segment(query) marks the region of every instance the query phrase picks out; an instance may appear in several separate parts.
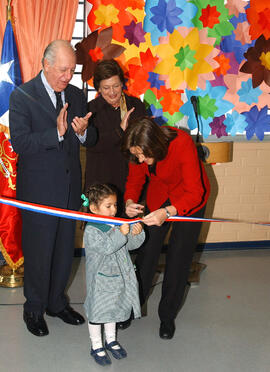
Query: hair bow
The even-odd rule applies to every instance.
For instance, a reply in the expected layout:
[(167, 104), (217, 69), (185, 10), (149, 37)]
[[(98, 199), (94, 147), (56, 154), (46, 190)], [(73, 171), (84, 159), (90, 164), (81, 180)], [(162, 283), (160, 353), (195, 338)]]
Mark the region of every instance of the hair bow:
[(89, 205), (89, 200), (83, 193), (81, 196), (82, 201), (83, 199), (83, 204), (82, 205), (86, 207), (90, 206)]

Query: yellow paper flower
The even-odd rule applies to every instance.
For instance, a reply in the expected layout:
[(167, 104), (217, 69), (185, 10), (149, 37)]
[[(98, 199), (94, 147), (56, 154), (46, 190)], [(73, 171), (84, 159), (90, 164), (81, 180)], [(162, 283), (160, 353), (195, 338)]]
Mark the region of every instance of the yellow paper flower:
[(269, 51), (266, 53), (262, 52), (261, 56), (259, 58), (261, 61), (263, 66), (268, 70), (270, 70), (270, 53)]
[(214, 78), (213, 70), (219, 66), (213, 58), (218, 55), (219, 51), (214, 47), (215, 38), (209, 38), (204, 30), (199, 30), (196, 28), (189, 29), (182, 27), (177, 28), (174, 32), (165, 38), (160, 38), (161, 45), (157, 46), (156, 51), (161, 60), (156, 67), (154, 72), (162, 75), (167, 87), (173, 89), (183, 89), (188, 88), (195, 91), (197, 87), (204, 89), (205, 84), (205, 80), (213, 80)]
[(114, 7), (114, 6), (110, 4), (111, 5), (106, 6), (104, 5), (100, 5), (98, 9), (94, 12), (96, 19), (95, 23), (100, 25), (104, 25), (107, 27), (111, 26), (111, 23), (118, 23), (119, 21), (118, 16), (119, 10)]

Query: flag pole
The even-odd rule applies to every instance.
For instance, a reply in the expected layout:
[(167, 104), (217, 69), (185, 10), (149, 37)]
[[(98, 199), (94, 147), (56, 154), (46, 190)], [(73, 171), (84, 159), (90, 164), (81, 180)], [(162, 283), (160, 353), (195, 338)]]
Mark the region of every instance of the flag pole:
[(8, 0), (7, 7), (6, 6), (7, 10), (7, 21), (10, 20), (11, 22), (11, 0)]

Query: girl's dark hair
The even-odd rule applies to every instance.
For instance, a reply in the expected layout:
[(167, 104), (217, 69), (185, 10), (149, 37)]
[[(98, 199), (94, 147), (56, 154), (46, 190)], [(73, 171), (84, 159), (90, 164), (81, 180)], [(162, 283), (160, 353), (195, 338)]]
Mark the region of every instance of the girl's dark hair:
[(118, 63), (113, 59), (109, 59), (111, 60), (103, 60), (98, 63), (96, 67), (94, 72), (93, 83), (96, 90), (97, 92), (99, 89), (101, 80), (112, 78), (110, 77), (117, 75), (124, 86), (125, 83), (124, 74), (122, 69)]
[(164, 126), (160, 127), (152, 118), (148, 117), (142, 117), (134, 120), (129, 123), (127, 128), (123, 135), (121, 147), (122, 151), (125, 155), (131, 162), (138, 163), (138, 160), (136, 156), (131, 154), (129, 150), (133, 147), (139, 146), (142, 150), (144, 156), (147, 157), (154, 158), (155, 162), (162, 160), (165, 158), (168, 152), (169, 143), (177, 136), (177, 132), (169, 127)]
[(106, 184), (92, 184), (88, 189), (86, 193), (86, 196), (89, 200), (89, 204), (94, 204), (98, 206), (103, 200), (111, 195), (117, 195), (117, 191), (116, 190), (112, 185)]

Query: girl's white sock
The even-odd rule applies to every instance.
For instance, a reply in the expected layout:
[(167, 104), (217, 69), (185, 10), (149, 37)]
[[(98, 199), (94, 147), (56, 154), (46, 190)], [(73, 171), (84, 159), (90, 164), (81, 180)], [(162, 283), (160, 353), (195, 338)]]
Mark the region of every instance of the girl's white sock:
[[(107, 343), (108, 344), (114, 341), (116, 341), (116, 323), (105, 323), (104, 326), (105, 332), (105, 336)], [(111, 347), (114, 349), (119, 349), (119, 347), (118, 345)]]
[[(98, 349), (103, 347), (101, 331), (101, 325), (93, 324), (88, 323), (88, 326), (89, 332), (92, 348), (94, 350)], [(99, 352), (98, 355), (101, 356), (105, 356), (105, 352)]]

